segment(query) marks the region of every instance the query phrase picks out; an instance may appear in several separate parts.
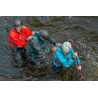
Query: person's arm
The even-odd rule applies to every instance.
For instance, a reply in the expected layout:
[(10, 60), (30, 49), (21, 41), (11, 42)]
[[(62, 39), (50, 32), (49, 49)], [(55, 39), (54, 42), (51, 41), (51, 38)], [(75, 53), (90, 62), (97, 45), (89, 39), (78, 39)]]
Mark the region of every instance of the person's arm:
[[(81, 63), (79, 59), (79, 57), (76, 51), (75, 54), (73, 49), (72, 47), (71, 51), (73, 56), (72, 59), (74, 60), (78, 70), (81, 70), (81, 66), (80, 63)], [(76, 58), (77, 57), (79, 65), (80, 66), (78, 66)]]
[(32, 33), (29, 29), (28, 27), (24, 26), (25, 30), (27, 36), (31, 36), (32, 34)]
[(56, 46), (58, 46), (63, 45), (61, 43), (57, 43), (55, 39), (52, 37), (50, 37), (49, 40), (49, 42)]
[(79, 56), (77, 55), (77, 51), (75, 54), (73, 48), (71, 48), (71, 52), (73, 57), (72, 58), (75, 62), (76, 66), (78, 66), (76, 58), (77, 57), (79, 65), (80, 65), (81, 61), (80, 63)]
[(10, 32), (10, 36), (11, 36), (15, 44), (20, 48), (21, 48), (27, 44), (28, 43), (24, 40), (20, 41), (19, 38), (17, 38), (16, 34), (14, 32)]
[(57, 43), (56, 40), (52, 37), (50, 37), (49, 40), (49, 42), (53, 44), (54, 45), (58, 44)]

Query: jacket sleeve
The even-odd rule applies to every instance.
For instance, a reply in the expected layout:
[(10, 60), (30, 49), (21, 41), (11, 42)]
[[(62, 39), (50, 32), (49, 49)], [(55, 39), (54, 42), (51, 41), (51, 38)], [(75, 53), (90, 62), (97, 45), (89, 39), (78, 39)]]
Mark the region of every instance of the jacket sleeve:
[(19, 38), (17, 38), (16, 34), (14, 32), (10, 32), (10, 35), (15, 44), (20, 48), (21, 48), (27, 44), (28, 43), (24, 40), (20, 41)]
[(32, 35), (30, 30), (28, 30), (30, 29), (25, 26), (24, 29), (25, 27), (26, 34), (27, 36), (31, 36)]
[[(78, 66), (76, 58), (75, 57), (74, 61), (76, 65), (77, 66)], [(71, 48), (71, 51), (73, 57), (74, 52), (73, 48)], [(79, 59), (79, 56), (77, 56), (78, 62), (80, 65), (81, 63)]]
[(60, 63), (66, 67), (70, 67), (71, 65), (74, 61), (73, 59), (66, 60), (62, 54), (60, 53), (58, 53), (57, 58)]
[(56, 40), (52, 37), (50, 37), (49, 40), (49, 42), (53, 44), (54, 45), (58, 44), (57, 43)]

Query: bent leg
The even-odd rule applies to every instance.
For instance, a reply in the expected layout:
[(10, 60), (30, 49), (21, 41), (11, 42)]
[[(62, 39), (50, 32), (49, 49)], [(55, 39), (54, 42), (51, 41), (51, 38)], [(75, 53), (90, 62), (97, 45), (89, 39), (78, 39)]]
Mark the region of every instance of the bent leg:
[(24, 64), (27, 63), (27, 62), (29, 58), (29, 56), (27, 52), (27, 48), (25, 47), (24, 47), (20, 49), (21, 57), (23, 61)]

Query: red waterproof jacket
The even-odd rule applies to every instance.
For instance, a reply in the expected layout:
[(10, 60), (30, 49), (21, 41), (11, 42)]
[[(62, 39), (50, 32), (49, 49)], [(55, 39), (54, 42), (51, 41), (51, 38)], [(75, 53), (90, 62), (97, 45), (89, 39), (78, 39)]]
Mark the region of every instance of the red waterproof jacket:
[(11, 48), (14, 49), (18, 46), (20, 48), (21, 48), (27, 44), (29, 42), (24, 41), (26, 40), (26, 36), (31, 36), (31, 31), (29, 30), (30, 29), (25, 26), (22, 26), (22, 33), (18, 33), (15, 29), (14, 27), (9, 33), (9, 40)]

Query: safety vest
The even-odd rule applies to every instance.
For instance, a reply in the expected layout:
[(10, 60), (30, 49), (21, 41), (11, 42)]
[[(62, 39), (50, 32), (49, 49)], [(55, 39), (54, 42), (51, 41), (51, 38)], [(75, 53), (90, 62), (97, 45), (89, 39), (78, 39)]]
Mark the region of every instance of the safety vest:
[[(52, 56), (55, 61), (56, 64), (60, 64), (64, 69), (66, 67), (63, 65), (61, 65), (63, 64), (59, 62), (54, 56), (55, 56), (55, 52), (54, 51)], [(73, 56), (71, 56), (66, 60), (68, 60)], [(62, 47), (60, 46), (56, 47), (58, 48)], [(68, 54), (67, 53), (67, 55), (68, 55)]]

